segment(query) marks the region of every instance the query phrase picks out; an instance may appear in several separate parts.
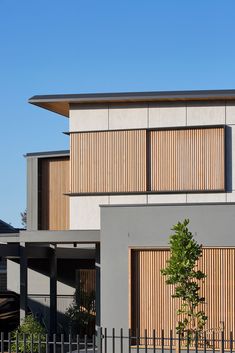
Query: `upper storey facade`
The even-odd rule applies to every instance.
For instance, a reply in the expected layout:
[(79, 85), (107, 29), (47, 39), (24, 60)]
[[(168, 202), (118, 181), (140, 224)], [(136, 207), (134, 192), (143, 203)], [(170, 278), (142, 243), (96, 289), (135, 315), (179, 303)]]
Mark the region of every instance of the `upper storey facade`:
[(69, 170), (66, 196), (69, 200), (68, 229), (100, 229), (100, 204), (133, 204), (215, 202), (235, 202), (235, 165), (233, 152), (235, 135), (235, 91), (194, 91), (190, 92), (161, 92), (141, 93), (39, 96), (33, 97), (28, 102), (69, 117), (70, 155), (64, 162)]

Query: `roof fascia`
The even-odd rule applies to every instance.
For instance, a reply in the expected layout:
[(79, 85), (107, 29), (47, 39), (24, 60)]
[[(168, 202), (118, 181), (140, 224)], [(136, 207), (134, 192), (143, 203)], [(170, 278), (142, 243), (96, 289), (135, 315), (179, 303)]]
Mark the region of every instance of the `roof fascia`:
[(134, 92), (112, 93), (102, 93), (80, 94), (37, 95), (32, 97), (28, 100), (29, 103), (51, 111), (64, 116), (69, 117), (69, 109), (71, 104), (82, 104), (87, 103), (91, 104), (104, 103), (126, 103), (149, 102), (163, 102), (186, 101), (207, 101), (230, 100), (235, 100), (235, 90), (199, 90), (195, 91), (170, 91), (148, 92)]

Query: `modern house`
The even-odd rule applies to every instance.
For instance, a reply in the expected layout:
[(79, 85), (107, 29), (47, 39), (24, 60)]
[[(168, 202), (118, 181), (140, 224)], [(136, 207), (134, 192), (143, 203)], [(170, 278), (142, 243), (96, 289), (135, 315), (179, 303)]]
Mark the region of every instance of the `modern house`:
[(178, 303), (170, 297), (174, 289), (166, 285), (159, 271), (164, 267), (169, 254), (168, 240), (172, 225), (186, 218), (190, 218), (190, 227), (198, 242), (203, 244), (203, 256), (198, 266), (208, 275), (201, 289), (206, 298), (205, 310), (209, 317), (207, 329), (216, 329), (222, 325), (227, 333), (235, 330), (235, 185), (235, 90), (217, 91), (151, 92), (137, 93), (53, 95), (35, 96), (29, 99), (29, 103), (64, 116), (68, 119), (68, 130), (66, 138), (70, 138), (70, 150), (27, 154), (27, 230), (10, 238), (2, 235), (1, 242), (5, 242), (8, 250), (8, 288), (21, 293), (21, 316), (25, 315), (28, 306), (45, 316), (44, 310), (49, 310), (51, 332), (59, 328), (56, 323), (71, 301), (74, 289), (81, 285), (89, 287), (91, 282), (96, 289), (96, 326), (123, 328), (139, 328), (140, 332), (165, 329), (166, 336), (175, 326), (175, 309)]

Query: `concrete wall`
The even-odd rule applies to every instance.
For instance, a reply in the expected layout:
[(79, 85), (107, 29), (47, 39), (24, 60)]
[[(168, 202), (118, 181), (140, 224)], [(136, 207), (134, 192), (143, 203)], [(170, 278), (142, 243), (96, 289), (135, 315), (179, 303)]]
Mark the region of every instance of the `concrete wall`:
[(171, 227), (178, 222), (186, 218), (190, 218), (190, 229), (195, 236), (197, 241), (205, 246), (214, 247), (220, 246), (231, 247), (235, 247), (235, 239), (234, 235), (235, 223), (235, 204), (196, 204), (192, 205), (171, 205), (119, 206), (101, 207), (101, 326), (128, 329), (128, 299), (129, 295), (128, 290), (128, 257), (129, 249), (133, 247), (146, 248), (146, 247), (159, 248), (168, 246), (168, 238), (171, 233)]
[(100, 220), (99, 205), (121, 203), (125, 204), (132, 203), (142, 203), (146, 204), (159, 203), (187, 203), (208, 202), (212, 203), (219, 202), (235, 202), (235, 163), (233, 163), (235, 146), (235, 102), (184, 102), (180, 103), (176, 102), (162, 103), (123, 104), (95, 105), (72, 105), (70, 112), (70, 131), (88, 131), (118, 129), (147, 128), (205, 125), (225, 124), (228, 126), (227, 131), (227, 162), (228, 192), (224, 193), (167, 194), (143, 195), (131, 196), (133, 195), (115, 196), (102, 196), (70, 197), (70, 225), (71, 229), (100, 229)]
[(28, 158), (27, 159), (27, 230), (37, 230), (38, 228), (38, 158), (34, 157), (30, 157)]

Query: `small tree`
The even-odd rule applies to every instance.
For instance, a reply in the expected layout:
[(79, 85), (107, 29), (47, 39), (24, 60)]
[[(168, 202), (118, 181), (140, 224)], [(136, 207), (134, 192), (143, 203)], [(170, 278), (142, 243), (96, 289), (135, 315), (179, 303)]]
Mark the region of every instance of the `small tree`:
[(202, 246), (195, 241), (192, 234), (188, 228), (189, 220), (185, 219), (182, 223), (178, 222), (172, 229), (175, 233), (170, 236), (170, 256), (166, 268), (161, 270), (162, 275), (167, 276), (166, 283), (175, 286), (175, 292), (172, 297), (181, 299), (181, 305), (176, 314), (181, 316), (176, 327), (176, 332), (182, 337), (187, 339), (189, 343), (197, 336), (200, 337), (207, 320), (204, 310), (200, 310), (200, 305), (205, 303), (205, 298), (200, 296), (199, 292), (200, 288), (198, 282), (207, 276), (201, 271), (196, 269), (198, 259), (202, 256)]

